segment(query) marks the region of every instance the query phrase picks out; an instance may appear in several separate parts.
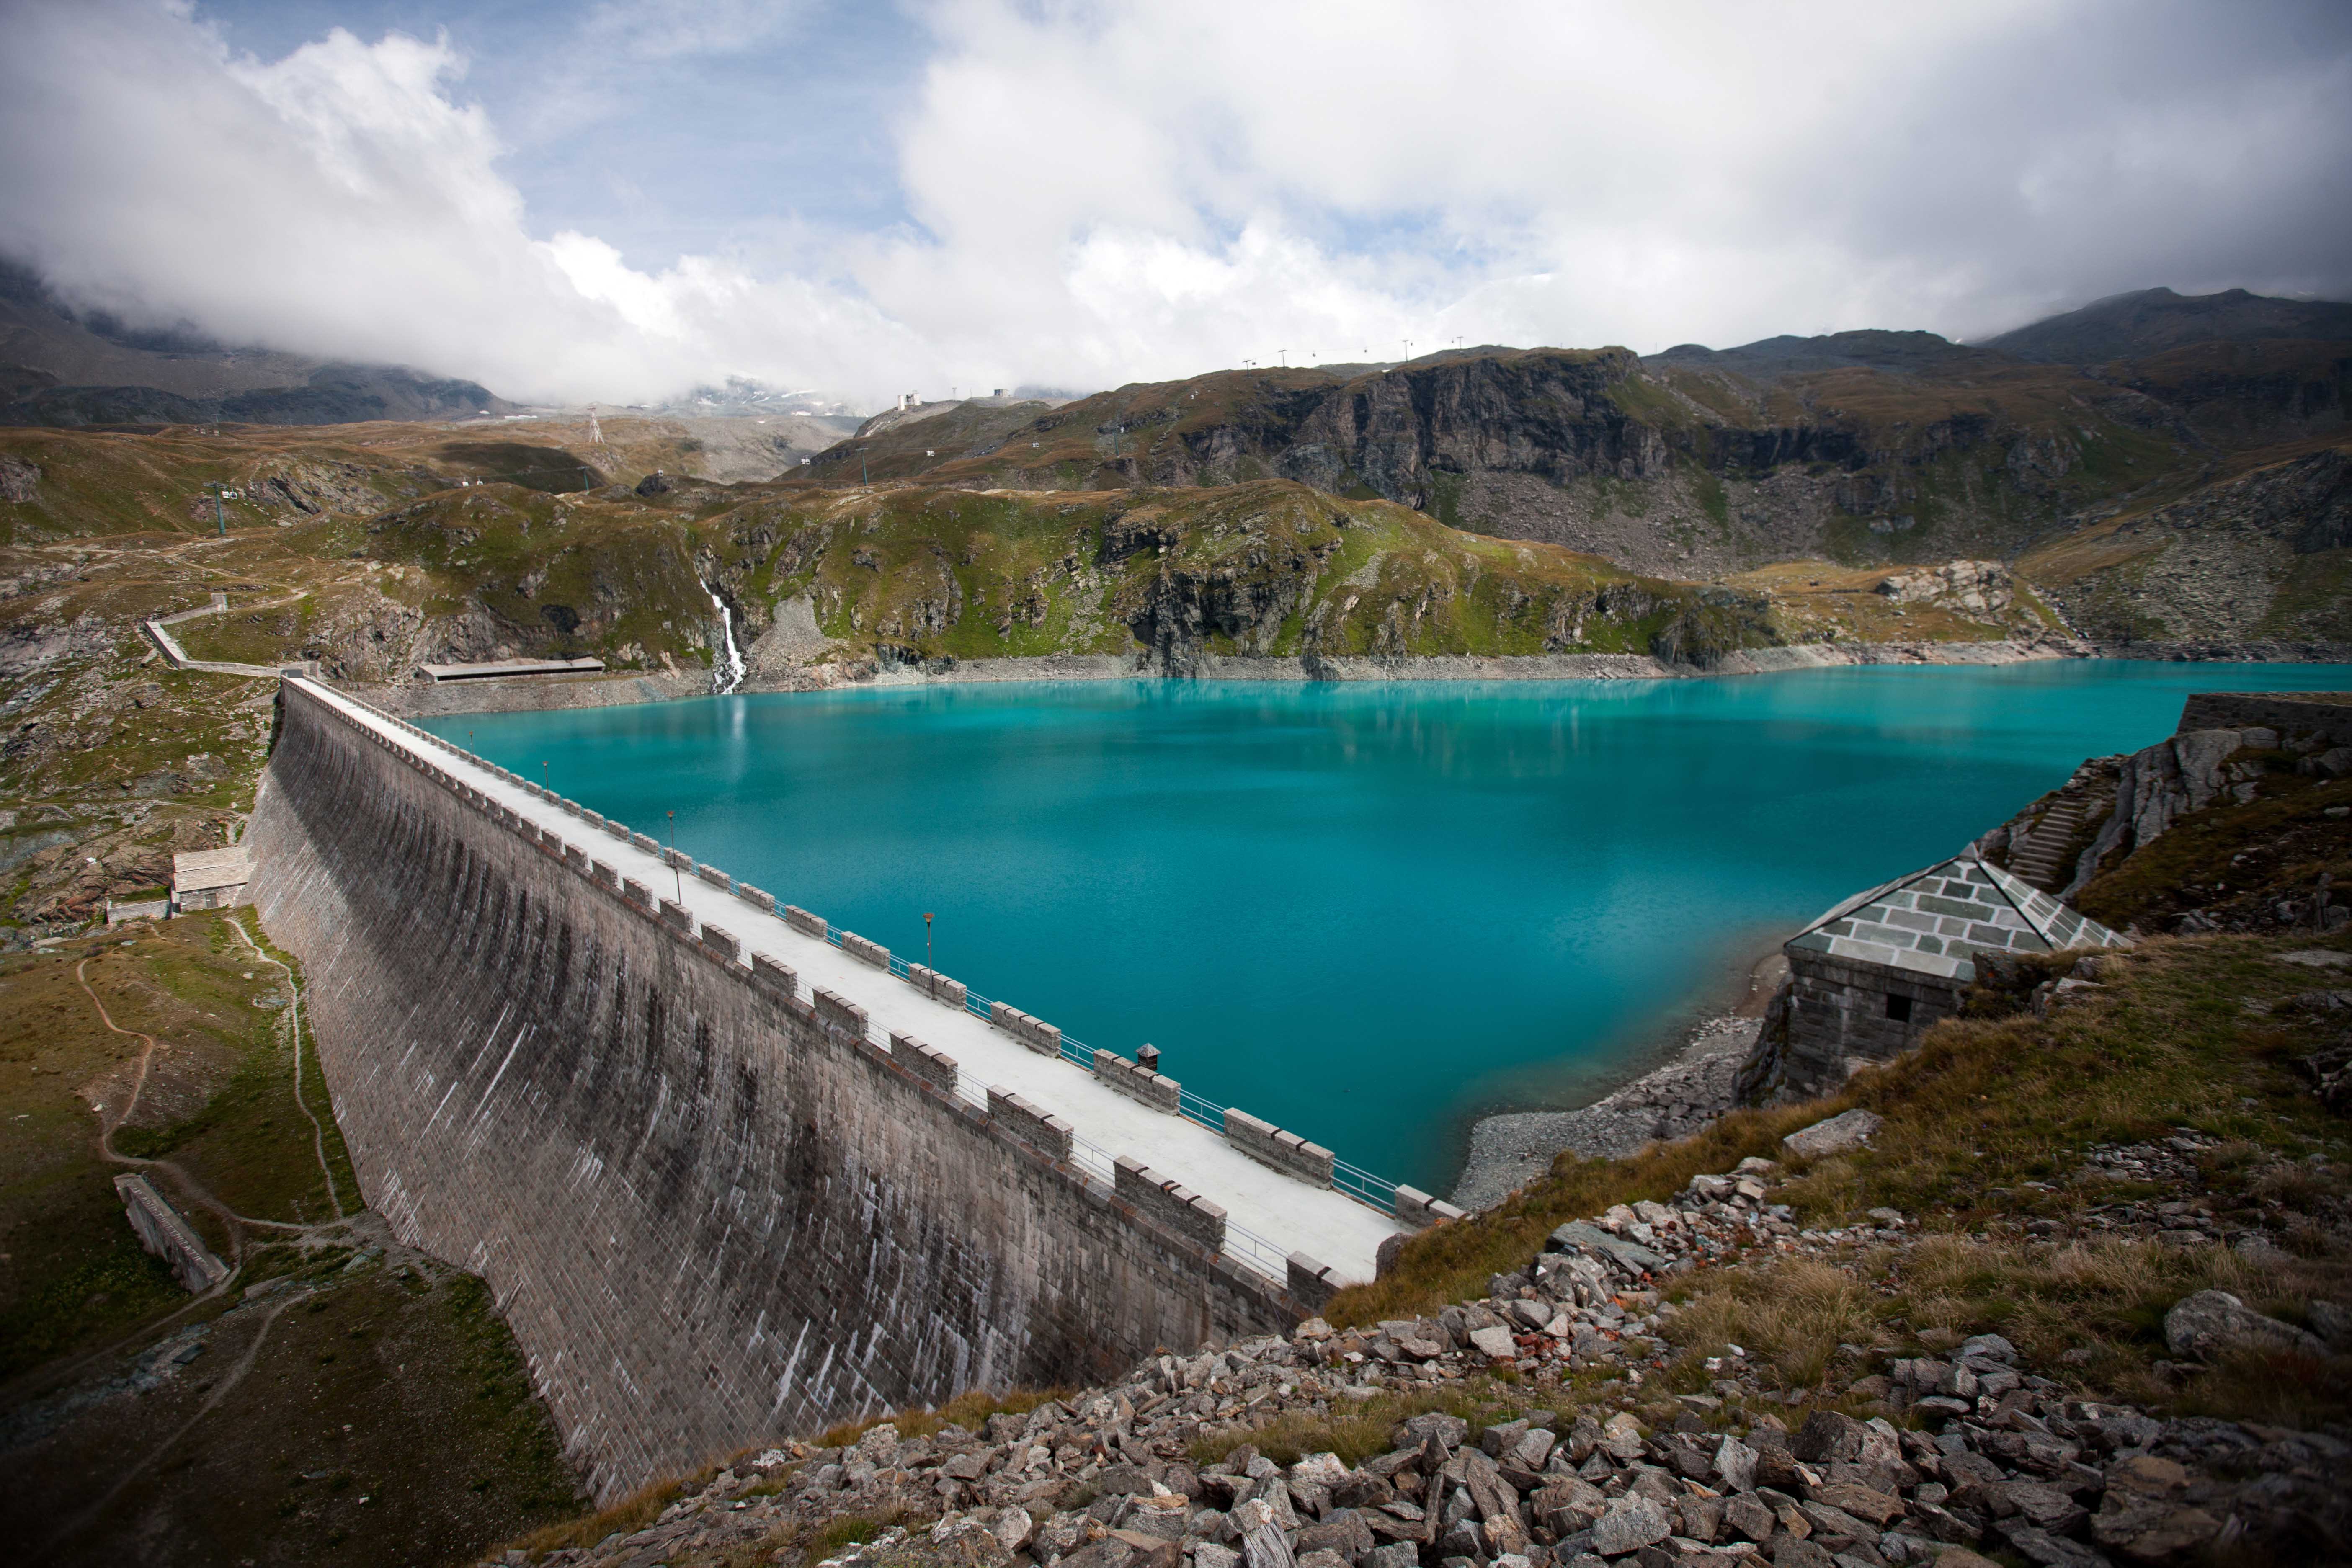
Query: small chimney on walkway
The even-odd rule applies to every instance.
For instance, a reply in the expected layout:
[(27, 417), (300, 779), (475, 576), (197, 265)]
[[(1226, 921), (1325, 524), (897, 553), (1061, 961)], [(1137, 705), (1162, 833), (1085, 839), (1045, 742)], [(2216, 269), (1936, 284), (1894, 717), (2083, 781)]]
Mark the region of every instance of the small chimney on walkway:
[(1155, 1046), (1146, 1043), (1139, 1047), (1136, 1054), (1137, 1063), (1145, 1070), (1155, 1073), (1160, 1070), (1160, 1052)]

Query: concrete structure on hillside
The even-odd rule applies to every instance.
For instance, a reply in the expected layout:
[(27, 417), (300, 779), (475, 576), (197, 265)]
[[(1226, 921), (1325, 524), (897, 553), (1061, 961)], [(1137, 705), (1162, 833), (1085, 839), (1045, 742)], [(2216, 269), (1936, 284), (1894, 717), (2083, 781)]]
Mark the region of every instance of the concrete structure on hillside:
[(182, 912), (229, 907), (247, 901), (247, 886), (251, 879), (251, 861), (248, 847), (237, 846), (223, 849), (181, 853), (174, 856), (171, 903), (173, 911)]
[(1767, 1047), (1780, 1094), (1797, 1099), (1835, 1088), (1858, 1066), (1887, 1060), (1912, 1047), (1930, 1025), (1958, 1012), (1981, 955), (2129, 946), (2128, 941), (1997, 867), (1970, 857), (1937, 864), (1845, 900), (1783, 945), (1792, 973), (1766, 1023)]
[(573, 1456), (603, 1499), (745, 1445), (978, 1388), (1089, 1384), (1116, 1376), (1155, 1350), (1287, 1329), (1346, 1283), (1371, 1279), (1384, 1242), (1457, 1211), (1412, 1189), (1381, 1184), (1306, 1138), (1200, 1100), (1143, 1062), (1085, 1048), (1053, 1026), (930, 971), (316, 682), (287, 680), (278, 742), (254, 814), (257, 901), (272, 935), (304, 960), (309, 1013), (362, 1193), (404, 1241), (481, 1271), (498, 1298)]
[(590, 657), (543, 659), (514, 658), (477, 663), (421, 664), (418, 672), (435, 683), (520, 678), (602, 673), (605, 667), (601, 659)]

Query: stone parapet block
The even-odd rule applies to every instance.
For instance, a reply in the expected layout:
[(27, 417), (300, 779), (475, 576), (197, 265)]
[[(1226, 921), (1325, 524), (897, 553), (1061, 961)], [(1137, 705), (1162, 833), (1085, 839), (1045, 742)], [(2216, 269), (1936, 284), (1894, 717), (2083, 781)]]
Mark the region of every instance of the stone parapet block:
[(889, 1036), (892, 1058), (919, 1078), (951, 1091), (955, 1089), (958, 1074), (956, 1060), (906, 1033), (894, 1031)]
[(1227, 1211), (1171, 1178), (1163, 1177), (1128, 1155), (1116, 1158), (1114, 1169), (1114, 1195), (1131, 1205), (1148, 1218), (1219, 1252), (1223, 1248), (1227, 1219)]
[(991, 1003), (990, 1023), (994, 1026), (1013, 1036), (1039, 1054), (1059, 1056), (1061, 1045), (1061, 1033), (1058, 1027), (1045, 1023), (1005, 1003)]
[(826, 921), (822, 918), (796, 906), (786, 905), (783, 912), (788, 925), (804, 934), (823, 941), (826, 936), (829, 929)]
[(765, 953), (754, 952), (750, 960), (753, 979), (763, 986), (789, 999), (797, 996), (798, 978), (795, 971)]
[(1018, 1137), (1060, 1162), (1069, 1161), (1074, 1146), (1074, 1128), (1067, 1122), (1019, 1096), (992, 1087), (987, 1090), (990, 1115)]
[(738, 883), (734, 889), (735, 896), (758, 910), (772, 913), (775, 908), (775, 900), (772, 895), (748, 883)]
[(672, 847), (659, 849), (658, 854), (663, 864), (683, 872), (691, 873), (697, 870), (696, 863), (691, 857)]
[(664, 924), (683, 934), (691, 935), (694, 928), (693, 916), (684, 906), (668, 900), (661, 900), (659, 903), (659, 917)]
[(617, 893), (621, 891), (620, 879), (615, 868), (609, 864), (600, 861), (595, 861), (591, 864), (589, 875), (592, 881), (606, 891)]
[(563, 856), (568, 868), (583, 876), (588, 874), (590, 863), (587, 854), (584, 849), (567, 844), (562, 847)]
[(1287, 1287), (1290, 1294), (1311, 1310), (1319, 1311), (1343, 1286), (1330, 1268), (1301, 1253), (1292, 1252), (1286, 1258)]
[(624, 824), (614, 821), (607, 820), (603, 826), (604, 830), (612, 837), (625, 843), (630, 842), (633, 837), (630, 829)]
[(1181, 1110), (1181, 1090), (1177, 1080), (1154, 1073), (1109, 1051), (1099, 1048), (1094, 1052), (1092, 1070), (1097, 1080), (1149, 1107), (1173, 1114)]
[(641, 851), (658, 856), (661, 852), (657, 842), (649, 835), (644, 833), (633, 832), (628, 835), (630, 845)]
[(1334, 1152), (1238, 1110), (1228, 1108), (1224, 1114), (1224, 1136), (1233, 1146), (1248, 1156), (1274, 1169), (1325, 1187), (1332, 1185), (1335, 1159)]
[(704, 882), (730, 892), (733, 891), (734, 882), (730, 875), (714, 867), (706, 864), (695, 868), (695, 874)]
[(865, 1009), (824, 988), (816, 988), (813, 994), (818, 1018), (861, 1039), (866, 1036), (867, 1026), (867, 1016)]
[(964, 984), (947, 977), (925, 966), (909, 963), (905, 977), (909, 984), (931, 997), (961, 1011), (966, 1005), (968, 992)]
[(840, 933), (843, 952), (861, 962), (887, 970), (890, 954), (887, 947), (848, 931)]
[(740, 942), (733, 934), (705, 922), (700, 931), (700, 941), (705, 947), (731, 962), (740, 962)]
[(653, 912), (655, 906), (654, 896), (647, 886), (634, 879), (625, 879), (623, 885), (623, 894), (627, 902), (647, 912)]
[(227, 1277), (229, 1270), (207, 1247), (183, 1217), (138, 1173), (118, 1175), (114, 1182), (131, 1226), (145, 1249), (164, 1260), (184, 1288), (194, 1293), (209, 1289)]
[(1465, 1210), (1410, 1186), (1400, 1185), (1395, 1191), (1394, 1215), (1402, 1223), (1418, 1227), (1465, 1217)]
[(611, 826), (603, 815), (591, 810), (583, 809), (580, 812), (583, 821), (592, 827), (602, 830), (608, 829)]

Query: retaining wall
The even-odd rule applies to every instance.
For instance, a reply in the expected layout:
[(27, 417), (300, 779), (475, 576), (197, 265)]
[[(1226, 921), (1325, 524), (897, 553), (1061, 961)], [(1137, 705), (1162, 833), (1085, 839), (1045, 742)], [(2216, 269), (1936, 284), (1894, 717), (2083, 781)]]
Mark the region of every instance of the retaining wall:
[(1067, 1163), (1068, 1127), (1031, 1109), (996, 1117), (943, 1088), (864, 1036), (863, 1013), (820, 992), (807, 1004), (786, 969), (659, 920), (646, 889), (592, 862), (586, 874), (456, 775), (354, 723), (314, 691), (289, 682), (278, 743), (253, 819), (257, 902), (272, 936), (301, 956), (321, 1060), (364, 1194), (404, 1239), (488, 1279), (575, 1458), (602, 1499), (749, 1444), (981, 1386), (1080, 1384), (1108, 1380), (1153, 1350), (1286, 1329), (1306, 1309), (1214, 1251), (1223, 1213), (1168, 1181), (1121, 1168), (1108, 1192)]

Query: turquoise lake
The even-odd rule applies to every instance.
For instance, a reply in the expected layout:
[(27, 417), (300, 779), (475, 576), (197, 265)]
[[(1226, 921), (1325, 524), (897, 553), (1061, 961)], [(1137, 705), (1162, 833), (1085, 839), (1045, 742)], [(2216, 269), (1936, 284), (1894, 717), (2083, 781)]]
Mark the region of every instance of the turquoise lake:
[(1721, 998), (1748, 963), (1842, 897), (1954, 852), (2095, 755), (2138, 748), (2169, 734), (2193, 689), (2344, 689), (2352, 667), (2053, 661), (1986, 668), (1899, 667), (1671, 681), (1302, 685), (1143, 681), (893, 688), (430, 720), (425, 727), (635, 828), (674, 839), (686, 851), (919, 961), (933, 913), (936, 968), (1123, 1055), (1150, 1041), (1187, 1089), (1302, 1132), (1378, 1174), (1444, 1193), (1454, 1177), (1470, 1119), (1492, 1110), (1580, 1103), (1640, 1065), (1711, 993)]

